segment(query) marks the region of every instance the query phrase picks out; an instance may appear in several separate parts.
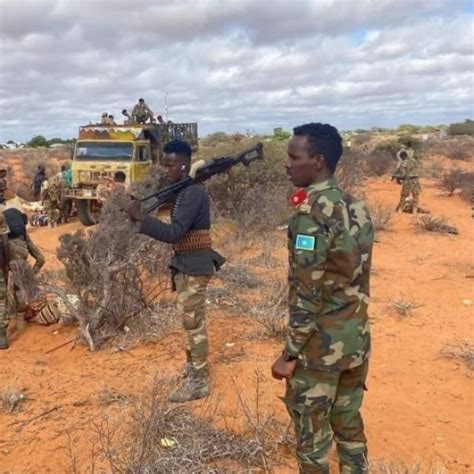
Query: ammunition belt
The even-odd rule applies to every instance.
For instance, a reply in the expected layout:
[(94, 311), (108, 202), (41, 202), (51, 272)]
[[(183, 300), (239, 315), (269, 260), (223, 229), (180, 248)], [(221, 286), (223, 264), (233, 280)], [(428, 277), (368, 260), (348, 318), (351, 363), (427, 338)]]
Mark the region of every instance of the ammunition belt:
[(190, 231), (179, 241), (173, 245), (174, 252), (178, 254), (183, 253), (193, 252), (207, 250), (212, 250), (212, 241), (209, 229), (204, 229), (202, 230), (194, 230)]

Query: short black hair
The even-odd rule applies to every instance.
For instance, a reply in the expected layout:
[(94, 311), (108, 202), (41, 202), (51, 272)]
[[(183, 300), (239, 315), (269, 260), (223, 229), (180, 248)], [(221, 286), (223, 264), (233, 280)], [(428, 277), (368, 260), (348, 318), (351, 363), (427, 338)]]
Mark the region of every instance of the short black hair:
[(60, 171), (66, 171), (67, 168), (66, 165), (62, 164), (60, 169), (62, 170)]
[(144, 99), (143, 98), (139, 98), (139, 102), (144, 102)]
[(163, 151), (164, 153), (169, 154), (175, 153), (176, 155), (180, 155), (188, 165), (191, 161), (192, 151), (191, 146), (185, 141), (176, 139), (169, 142), (164, 146)]
[(126, 177), (125, 173), (121, 171), (118, 171), (114, 173), (114, 181), (120, 183), (125, 183), (126, 179)]
[(327, 166), (331, 173), (334, 173), (338, 162), (343, 152), (342, 139), (337, 129), (333, 125), (318, 123), (309, 123), (295, 127), (292, 133), (296, 136), (307, 136), (309, 145), (308, 153), (312, 156), (318, 154), (322, 154), (325, 158)]

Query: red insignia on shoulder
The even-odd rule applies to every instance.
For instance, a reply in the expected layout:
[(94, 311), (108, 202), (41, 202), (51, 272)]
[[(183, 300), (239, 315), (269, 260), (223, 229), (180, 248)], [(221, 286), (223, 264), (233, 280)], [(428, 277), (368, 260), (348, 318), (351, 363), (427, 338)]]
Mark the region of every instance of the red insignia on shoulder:
[(303, 189), (293, 193), (290, 197), (290, 202), (294, 207), (298, 207), (301, 204), (306, 200), (308, 196), (305, 190)]

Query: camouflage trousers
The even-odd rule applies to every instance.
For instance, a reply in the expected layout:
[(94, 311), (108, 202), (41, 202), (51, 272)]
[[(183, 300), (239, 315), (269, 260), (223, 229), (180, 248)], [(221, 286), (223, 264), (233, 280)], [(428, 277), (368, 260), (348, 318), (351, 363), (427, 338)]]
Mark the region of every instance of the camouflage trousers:
[(368, 369), (368, 362), (358, 367), (340, 372), (324, 372), (297, 367), (292, 378), (288, 380), (286, 394), (284, 401), (294, 424), (297, 441), (296, 452), (302, 473), (329, 474), (329, 453), (333, 438), (336, 443), (339, 460), (340, 472), (344, 474), (355, 474), (367, 472), (367, 448), (363, 422), (360, 412)]
[(14, 302), (17, 315), (25, 313), (27, 304), (26, 296), (22, 288), (21, 282), (15, 280), (15, 262), (26, 262), (29, 254), (29, 245), (32, 245), (41, 255), (44, 263), (44, 258), (39, 250), (32, 242), (28, 235), (29, 243), (21, 237), (9, 240), (11, 259), (10, 265), (11, 269), (9, 278), (12, 280)]
[(48, 218), (48, 223), (51, 227), (52, 224), (56, 224), (58, 223), (61, 216), (61, 213), (59, 203), (50, 201), (51, 200), (46, 200), (44, 204), (44, 208), (47, 212)]
[(421, 188), (418, 177), (413, 179), (406, 179), (402, 181), (402, 184), (400, 196), (400, 200), (398, 205), (398, 209), (403, 209), (405, 205), (406, 199), (412, 194), (413, 200), (412, 204), (413, 208), (418, 208), (419, 204), (419, 197), (421, 190)]
[(7, 302), (7, 289), (4, 275), (3, 270), (0, 269), (0, 330), (5, 329), (8, 327), (9, 318)]
[(207, 288), (209, 281), (211, 277), (203, 275), (197, 276), (178, 273), (173, 277), (177, 292), (177, 308), (182, 317), (182, 324), (187, 334), (186, 343), (186, 347), (187, 361), (191, 363), (193, 368), (197, 371), (204, 370), (207, 366), (208, 344), (207, 331), (205, 317), (205, 304)]

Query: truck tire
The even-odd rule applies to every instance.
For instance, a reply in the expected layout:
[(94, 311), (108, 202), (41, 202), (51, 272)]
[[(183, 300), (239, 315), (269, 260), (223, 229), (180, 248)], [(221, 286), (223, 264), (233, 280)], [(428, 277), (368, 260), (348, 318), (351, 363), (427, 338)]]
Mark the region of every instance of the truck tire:
[(85, 226), (91, 226), (97, 224), (97, 216), (93, 213), (92, 208), (92, 200), (86, 199), (80, 199), (76, 201), (77, 205), (78, 216), (81, 223)]

